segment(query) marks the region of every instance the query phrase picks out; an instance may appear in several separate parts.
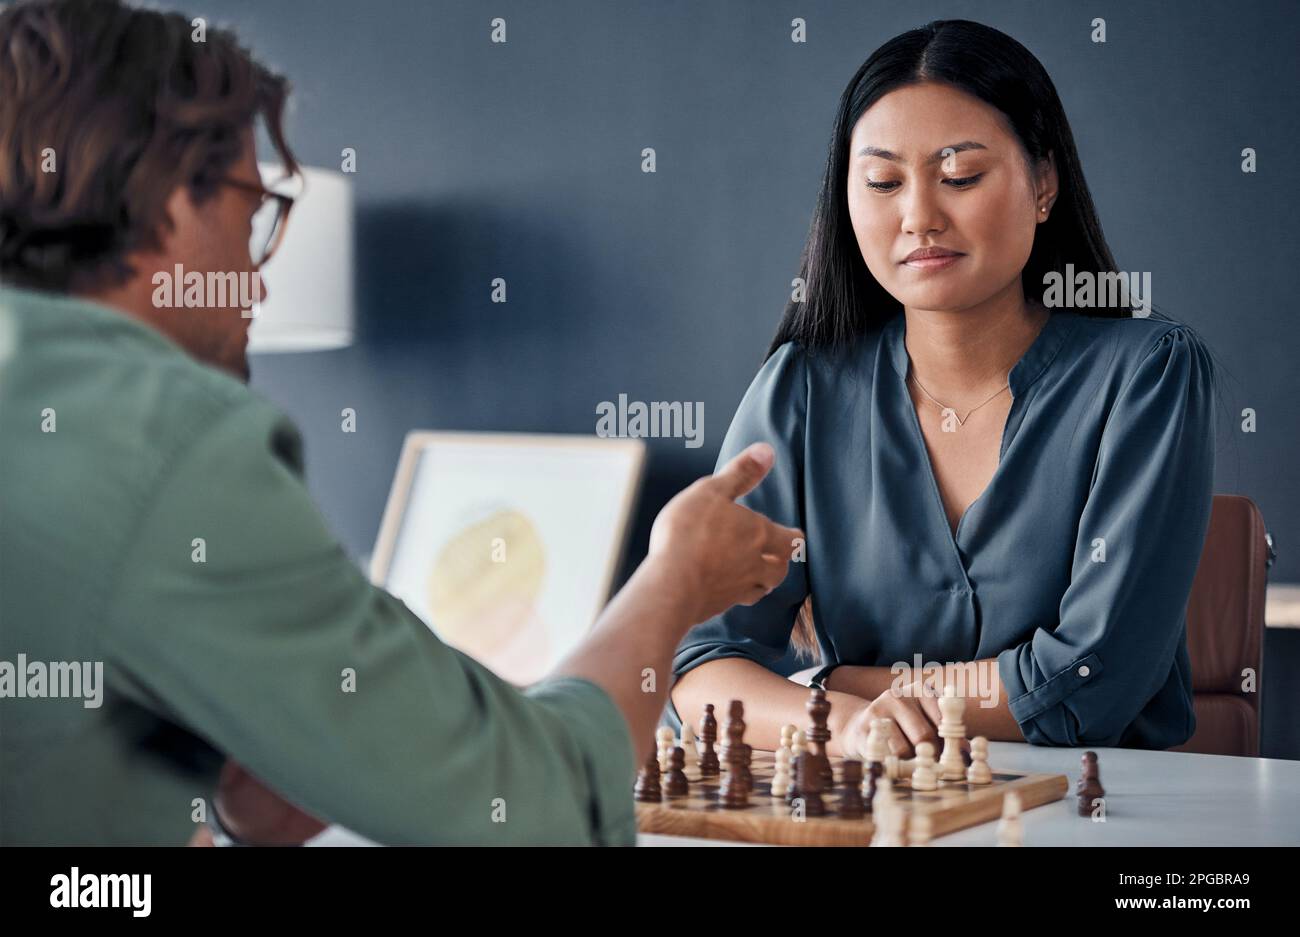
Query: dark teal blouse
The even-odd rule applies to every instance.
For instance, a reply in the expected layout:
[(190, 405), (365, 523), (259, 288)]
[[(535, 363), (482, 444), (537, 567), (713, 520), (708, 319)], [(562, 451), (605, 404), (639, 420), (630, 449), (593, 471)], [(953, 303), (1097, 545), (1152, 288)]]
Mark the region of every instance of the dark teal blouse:
[(756, 440), (776, 447), (776, 467), (742, 503), (807, 535), (805, 561), (792, 563), (786, 580), (756, 605), (737, 606), (691, 630), (676, 653), (675, 675), (714, 659), (742, 656), (771, 668), (786, 655), (796, 612), (810, 592), (818, 642), (825, 662), (882, 666), (995, 658), (1008, 703), (1027, 740), (1035, 744), (1165, 748), (1186, 741), (1195, 729), (1184, 611), (1209, 523), (1215, 439), (1211, 359), (1192, 331), (1165, 318), (1109, 319), (1056, 310), (1009, 376), (1011, 402), (996, 473), (952, 534), (905, 381), (909, 363), (902, 311), (843, 352), (814, 354), (788, 342), (767, 360), (743, 398), (721, 450), (719, 465)]

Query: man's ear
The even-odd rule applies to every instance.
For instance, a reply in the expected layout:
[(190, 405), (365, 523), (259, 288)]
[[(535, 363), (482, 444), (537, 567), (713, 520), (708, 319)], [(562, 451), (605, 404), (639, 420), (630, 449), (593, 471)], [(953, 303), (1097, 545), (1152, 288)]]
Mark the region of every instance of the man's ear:
[(191, 190), (187, 185), (176, 186), (169, 196), (165, 205), (158, 229), (159, 254), (168, 255), (174, 254), (180, 241), (199, 228), (202, 220), (202, 207), (194, 202)]

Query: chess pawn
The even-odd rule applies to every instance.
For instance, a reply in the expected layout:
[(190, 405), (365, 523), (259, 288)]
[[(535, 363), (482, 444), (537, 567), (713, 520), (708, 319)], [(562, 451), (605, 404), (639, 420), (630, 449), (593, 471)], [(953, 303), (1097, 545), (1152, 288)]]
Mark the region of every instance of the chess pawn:
[(844, 819), (856, 819), (861, 817), (866, 813), (861, 791), (859, 787), (863, 779), (863, 766), (861, 762), (852, 759), (848, 759), (842, 762), (840, 783), (839, 816)]
[(746, 727), (743, 704), (740, 700), (732, 700), (729, 705), (727, 720), (723, 727), (723, 740), (720, 752), (720, 758), (726, 766), (726, 770), (730, 771), (735, 752), (743, 743), (743, 738)]
[(788, 723), (782, 726), (780, 736), (781, 740), (780, 745), (781, 748), (790, 748), (792, 744), (793, 736), (797, 729), (796, 725)]
[[(899, 780), (901, 775), (900, 759), (891, 753), (888, 742), (893, 733), (894, 721), (888, 717), (881, 717), (873, 720), (868, 736), (866, 762), (879, 762), (882, 767), (882, 775), (893, 781)], [(875, 736), (874, 744), (871, 736)]]
[(876, 763), (883, 766), (890, 755), (888, 743), (889, 732), (892, 727), (892, 719), (881, 717), (872, 719), (865, 747), (865, 760), (867, 764)]
[(864, 748), (864, 779), (861, 787), (867, 813), (872, 813), (878, 779), (885, 775), (885, 762), (890, 756), (887, 738), (887, 730), (892, 721), (882, 718), (873, 718), (871, 722)]
[(1105, 793), (1099, 778), (1099, 769), (1096, 752), (1086, 751), (1081, 758), (1081, 774), (1076, 786), (1077, 805), (1078, 815), (1085, 817), (1092, 817), (1097, 806), (1096, 801), (1104, 799)]
[(805, 751), (807, 747), (805, 734), (803, 730), (796, 728), (791, 736), (791, 743), (792, 763), (797, 764), (798, 757)]
[(983, 785), (992, 783), (992, 773), (988, 763), (988, 741), (986, 737), (977, 736), (971, 740), (971, 763), (966, 772), (966, 781), (971, 784)]
[(966, 700), (957, 696), (954, 686), (946, 686), (938, 704), (941, 712), (941, 719), (938, 731), (939, 735), (944, 741), (942, 754), (939, 760), (939, 778), (946, 781), (961, 781), (966, 775), (966, 766), (962, 754), (961, 743), (966, 734), (964, 719)]
[(675, 744), (675, 736), (671, 727), (662, 726), (657, 728), (655, 733), (656, 741), (657, 757), (661, 774), (665, 774), (669, 771), (671, 751)]
[(739, 746), (734, 745), (730, 747), (726, 771), (723, 778), (719, 793), (722, 804), (725, 808), (737, 809), (747, 807), (749, 791), (745, 783), (744, 769), (740, 760), (743, 756)]
[(689, 722), (683, 722), (681, 727), (680, 746), (683, 750), (685, 759), (684, 769), (693, 769), (698, 765), (699, 755), (696, 739), (693, 729)]
[(800, 756), (796, 764), (796, 781), (798, 792), (804, 803), (804, 816), (809, 817), (820, 817), (826, 815), (826, 808), (821, 796), (821, 766), (813, 752), (805, 750)]
[(1016, 792), (1012, 791), (1004, 795), (1002, 816), (997, 829), (997, 846), (1018, 847), (1023, 846), (1023, 839), (1021, 823), (1021, 801), (1019, 796)]
[(934, 761), (934, 746), (928, 742), (920, 742), (916, 748), (916, 756), (911, 777), (911, 788), (915, 791), (932, 791), (938, 789), (938, 781)]
[(909, 845), (915, 847), (930, 846), (933, 835), (933, 823), (929, 814), (922, 812), (914, 812), (909, 825)]
[(663, 787), (663, 794), (670, 798), (686, 796), (689, 792), (689, 784), (684, 770), (685, 762), (685, 751), (679, 746), (674, 746), (670, 752), (667, 779)]
[(791, 782), (791, 756), (790, 749), (784, 747), (777, 750), (775, 754), (775, 768), (770, 792), (773, 797), (784, 798), (788, 794)]
[(657, 754), (650, 754), (638, 775), (634, 790), (634, 798), (635, 802), (652, 803), (659, 803), (662, 799), (659, 764)]
[(873, 804), (879, 781), (884, 775), (884, 765), (878, 762), (870, 762), (864, 765), (864, 777), (860, 788), (866, 812), (871, 813), (873, 809)]

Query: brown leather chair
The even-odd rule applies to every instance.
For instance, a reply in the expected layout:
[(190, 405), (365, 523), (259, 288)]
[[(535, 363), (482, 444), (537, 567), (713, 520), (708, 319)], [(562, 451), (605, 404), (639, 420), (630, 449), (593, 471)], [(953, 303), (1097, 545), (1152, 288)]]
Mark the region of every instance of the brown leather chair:
[(1194, 705), (1197, 723), (1193, 737), (1174, 751), (1247, 756), (1260, 755), (1260, 699), (1267, 567), (1270, 563), (1270, 546), (1261, 513), (1250, 499), (1239, 495), (1215, 495), (1209, 528), (1187, 606), (1187, 641), (1192, 670)]

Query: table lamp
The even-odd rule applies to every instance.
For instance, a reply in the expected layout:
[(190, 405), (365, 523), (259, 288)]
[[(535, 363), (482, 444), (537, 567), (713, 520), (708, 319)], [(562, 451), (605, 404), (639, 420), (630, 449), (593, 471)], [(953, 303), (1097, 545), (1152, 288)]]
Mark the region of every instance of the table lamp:
[[(302, 167), (305, 184), (293, 207), (280, 245), (261, 271), (267, 282), (269, 297), (255, 307), (249, 342), (249, 353), (277, 353), (328, 350), (345, 347), (352, 343), (354, 326), (353, 279), (354, 256), (353, 233), (353, 202), (351, 185), (341, 172)], [(280, 166), (261, 164), (265, 184), (272, 187), (281, 174)]]

